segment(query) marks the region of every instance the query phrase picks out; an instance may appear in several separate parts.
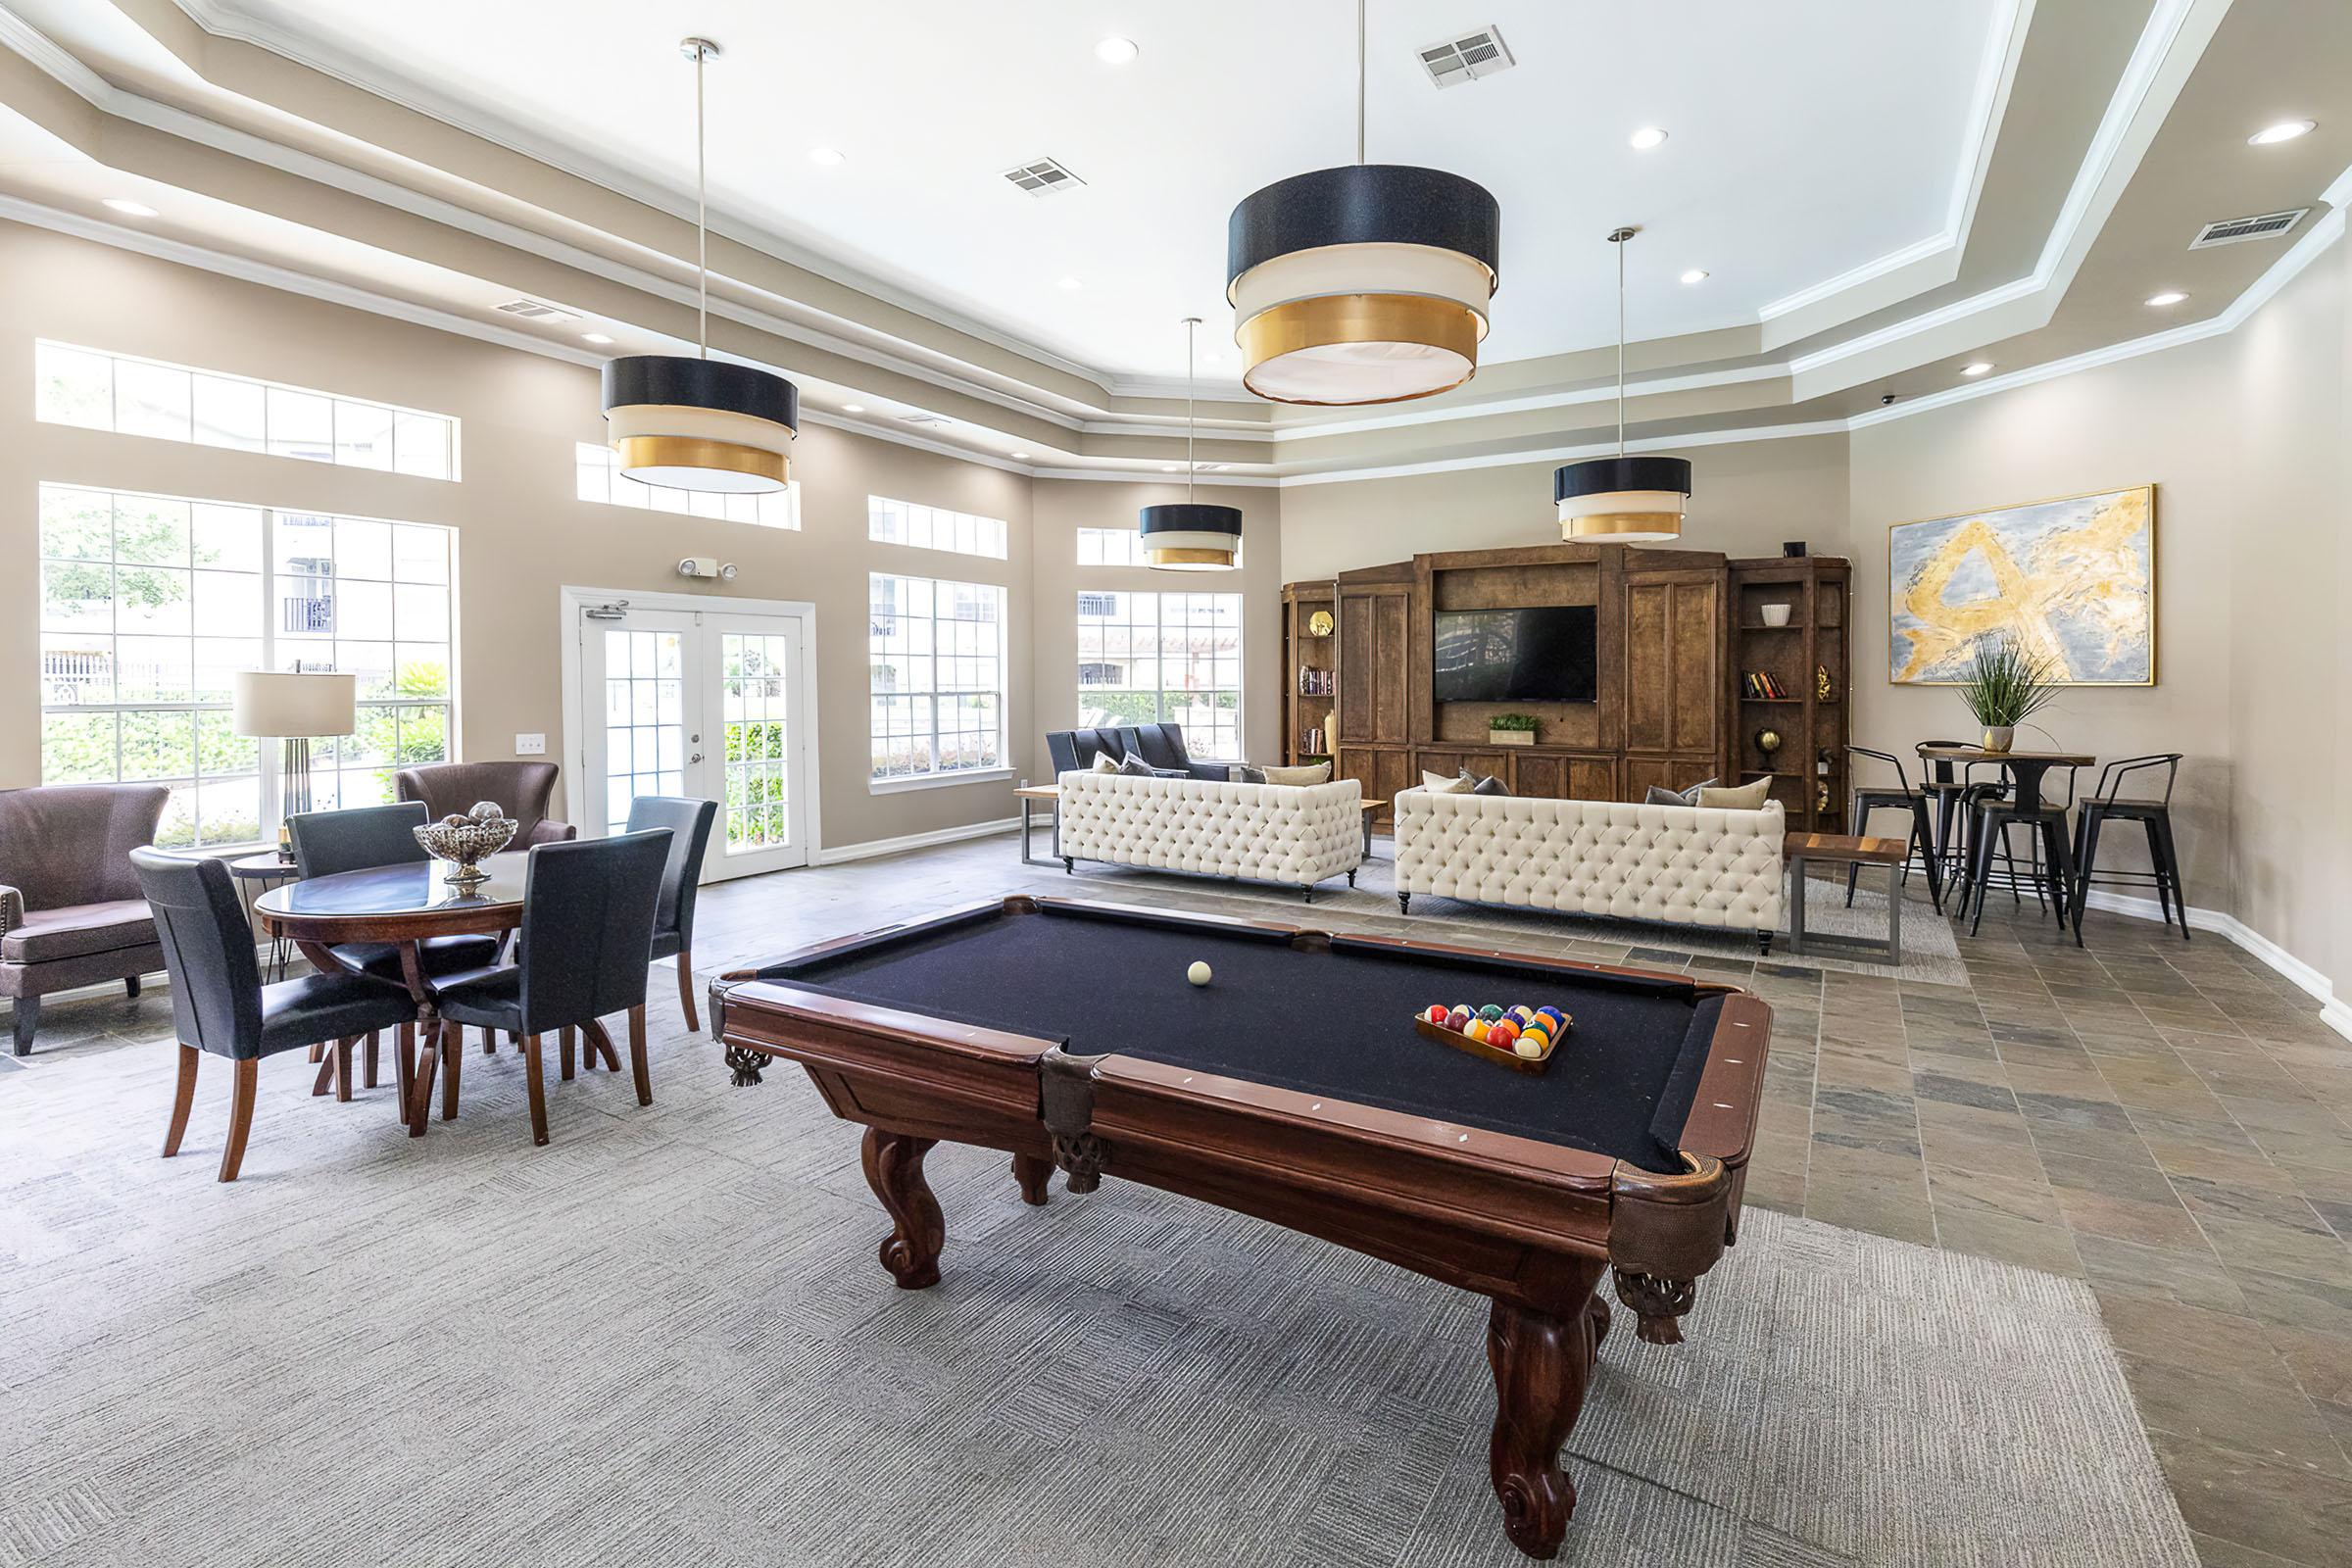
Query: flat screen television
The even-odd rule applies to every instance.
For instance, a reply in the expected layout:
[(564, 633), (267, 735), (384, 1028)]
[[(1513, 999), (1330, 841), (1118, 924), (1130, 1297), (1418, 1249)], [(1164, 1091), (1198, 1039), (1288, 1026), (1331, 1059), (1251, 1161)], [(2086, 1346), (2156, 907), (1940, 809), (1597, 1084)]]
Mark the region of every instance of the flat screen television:
[(1438, 612), (1435, 625), (1434, 691), (1435, 701), (1496, 702), (1523, 701), (1592, 702), (1596, 697), (1596, 623), (1594, 607), (1578, 606)]

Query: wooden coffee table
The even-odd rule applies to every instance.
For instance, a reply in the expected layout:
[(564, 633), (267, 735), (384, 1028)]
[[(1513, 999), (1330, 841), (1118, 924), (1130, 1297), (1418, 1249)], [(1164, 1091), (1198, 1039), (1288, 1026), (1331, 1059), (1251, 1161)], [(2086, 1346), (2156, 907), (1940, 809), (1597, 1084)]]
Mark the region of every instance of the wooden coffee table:
[[(1789, 881), (1788, 952), (1799, 955), (1810, 951), (1850, 953), (1879, 959), (1892, 966), (1900, 966), (1900, 911), (1902, 904), (1902, 874), (1910, 854), (1907, 840), (1811, 833), (1790, 833), (1784, 839), (1784, 857)], [(1806, 862), (1816, 860), (1841, 865), (1884, 866), (1887, 872), (1888, 918), (1886, 941), (1833, 933), (1808, 933), (1805, 926)]]
[(1362, 815), (1363, 853), (1366, 858), (1371, 858), (1373, 819), (1376, 814), (1390, 807), (1391, 801), (1386, 798), (1365, 798), (1360, 802)]

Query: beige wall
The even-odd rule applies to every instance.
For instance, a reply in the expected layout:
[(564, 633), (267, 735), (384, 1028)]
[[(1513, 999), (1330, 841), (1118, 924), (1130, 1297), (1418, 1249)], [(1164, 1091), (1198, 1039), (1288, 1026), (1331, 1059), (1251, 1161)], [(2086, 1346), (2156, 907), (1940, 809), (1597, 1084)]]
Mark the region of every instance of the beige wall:
[[(1242, 592), (1245, 596), (1243, 727), (1245, 757), (1259, 760), (1280, 760), (1281, 702), (1280, 588), (1284, 579), (1281, 538), (1282, 491), (1269, 487), (1200, 486), (1196, 499), (1239, 508), (1244, 514), (1243, 569), (1238, 573), (1176, 574), (1140, 567), (1077, 566), (1076, 530), (1082, 527), (1132, 527), (1142, 507), (1185, 500), (1184, 486), (1042, 479), (1035, 484), (1033, 587), (1038, 610), (1033, 640), (1037, 708), (1041, 713), (1065, 716), (1078, 711), (1075, 596), (1082, 588), (1139, 592)], [(1044, 780), (1052, 771), (1043, 741), (1043, 731), (1063, 721), (1057, 718), (1027, 737), (1032, 749), (1015, 753), (1030, 777)]]
[[(793, 459), (802, 491), (803, 530), (796, 533), (574, 500), (573, 446), (603, 438), (595, 370), (23, 226), (0, 223), (0, 668), (29, 671), (37, 659), (36, 484), (49, 480), (448, 524), (458, 530), (461, 755), (475, 760), (511, 757), (517, 732), (544, 732), (557, 759), (570, 724), (562, 710), (560, 588), (564, 585), (739, 599), (809, 600), (817, 604), (821, 844), (834, 848), (1002, 820), (1011, 813), (1007, 783), (981, 782), (873, 796), (867, 790), (865, 579), (870, 569), (1001, 583), (1009, 589), (1008, 762), (1015, 772), (1042, 772), (1042, 732), (1075, 715), (1073, 537), (1079, 520), (1128, 523), (1156, 487), (1045, 481), (809, 423)], [(39, 336), (455, 415), (463, 423), (463, 482), (447, 483), (38, 423), (32, 417), (31, 341)], [(869, 492), (1007, 519), (1010, 558), (1002, 562), (868, 543), (864, 511)], [(1265, 543), (1246, 574), (1252, 690), (1277, 690), (1278, 493), (1255, 489), (1239, 495)], [(30, 679), (0, 680), (0, 788), (39, 782), (39, 698)], [(696, 584), (674, 576), (672, 563), (685, 554), (717, 556), (742, 567), (733, 584)], [(1254, 745), (1270, 753), (1280, 722), (1270, 702), (1248, 714)], [(1054, 527), (1042, 554), (1032, 524), (1032, 493), (1050, 497)], [(1137, 587), (1208, 585), (1153, 573)], [(1053, 676), (1041, 703), (1032, 678), (1033, 662)]]
[[(1282, 491), (1283, 578), (1292, 581), (1408, 559), (1417, 553), (1555, 543), (1559, 539), (1551, 489), (1553, 463), (1475, 468), (1393, 478), (1291, 486)], [(1820, 554), (1836, 554), (1847, 531), (1846, 435), (1826, 435), (1694, 447), (1684, 453), (1694, 464), (1693, 494), (1685, 533), (1688, 546), (1741, 556), (1779, 555), (1783, 541), (1804, 539)]]

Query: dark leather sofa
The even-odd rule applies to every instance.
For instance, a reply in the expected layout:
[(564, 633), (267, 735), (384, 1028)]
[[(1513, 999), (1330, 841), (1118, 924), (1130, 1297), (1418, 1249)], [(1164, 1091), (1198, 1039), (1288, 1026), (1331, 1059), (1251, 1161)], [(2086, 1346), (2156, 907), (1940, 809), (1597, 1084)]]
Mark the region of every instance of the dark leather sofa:
[(1047, 742), (1054, 775), (1090, 768), (1098, 755), (1109, 755), (1114, 760), (1137, 755), (1162, 776), (1189, 777), (1221, 782), (1228, 781), (1231, 764), (1224, 762), (1194, 762), (1188, 755), (1180, 725), (1168, 723), (1111, 728), (1081, 729), (1048, 733)]
[(0, 996), (15, 999), (14, 1054), (29, 1054), (43, 995), (119, 979), (136, 997), (140, 976), (167, 967), (154, 921), (128, 855), (133, 848), (150, 847), (170, 795), (162, 784), (46, 786), (0, 791)]
[(521, 852), (540, 844), (574, 840), (577, 830), (569, 823), (549, 819), (546, 815), (560, 769), (553, 763), (524, 761), (484, 761), (419, 765), (399, 770), (395, 776), (399, 801), (423, 803), (434, 819), (467, 812), (473, 805), (486, 800), (497, 804), (518, 824), (509, 851)]

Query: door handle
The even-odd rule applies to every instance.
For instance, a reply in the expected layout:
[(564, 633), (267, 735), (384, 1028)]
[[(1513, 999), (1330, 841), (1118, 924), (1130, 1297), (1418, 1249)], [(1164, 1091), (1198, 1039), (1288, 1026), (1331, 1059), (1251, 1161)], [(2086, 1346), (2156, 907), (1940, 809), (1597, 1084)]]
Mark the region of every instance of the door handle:
[(691, 762), (699, 762), (704, 760), (704, 754), (698, 751), (692, 754), (688, 760)]

